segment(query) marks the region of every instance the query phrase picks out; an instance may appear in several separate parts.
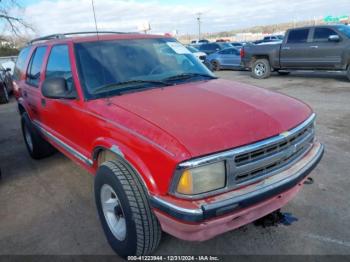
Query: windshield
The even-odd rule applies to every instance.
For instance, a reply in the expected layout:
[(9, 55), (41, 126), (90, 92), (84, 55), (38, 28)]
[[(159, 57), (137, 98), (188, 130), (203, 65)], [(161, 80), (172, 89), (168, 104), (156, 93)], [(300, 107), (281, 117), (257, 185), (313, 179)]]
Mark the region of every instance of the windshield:
[(75, 53), (78, 65), (79, 77), (87, 99), (91, 99), (115, 95), (119, 95), (127, 89), (135, 91), (138, 87), (141, 90), (158, 87), (162, 87), (175, 84), (175, 82), (185, 82), (211, 79), (215, 76), (186, 48), (174, 39), (168, 38), (153, 39), (136, 39), (118, 40), (100, 41), (75, 44)]
[(350, 26), (346, 26), (345, 25), (337, 27), (338, 30), (344, 34), (349, 38), (350, 38)]

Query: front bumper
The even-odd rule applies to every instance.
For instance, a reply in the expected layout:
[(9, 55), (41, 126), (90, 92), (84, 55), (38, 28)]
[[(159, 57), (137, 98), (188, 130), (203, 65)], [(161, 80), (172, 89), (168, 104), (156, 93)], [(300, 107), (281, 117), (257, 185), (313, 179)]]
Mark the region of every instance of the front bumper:
[(262, 217), (280, 208), (290, 201), (297, 193), (301, 188), (305, 179), (316, 166), (323, 156), (324, 151), (324, 147), (321, 143), (316, 142), (310, 151), (299, 161), (287, 170), (246, 187), (204, 200), (190, 201), (179, 200), (169, 197), (163, 197), (151, 196), (151, 204), (158, 219), (164, 231), (181, 239), (195, 241), (206, 240), (220, 234), (242, 226)]

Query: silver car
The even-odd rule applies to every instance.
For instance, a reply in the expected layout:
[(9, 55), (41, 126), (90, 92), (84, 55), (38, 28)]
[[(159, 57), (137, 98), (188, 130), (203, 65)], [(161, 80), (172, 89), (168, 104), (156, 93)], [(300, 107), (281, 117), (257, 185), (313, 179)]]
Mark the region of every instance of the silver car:
[(241, 59), (239, 50), (235, 48), (228, 48), (214, 53), (208, 56), (207, 57), (207, 62), (211, 64), (213, 70), (217, 71), (223, 69), (240, 69), (241, 67)]

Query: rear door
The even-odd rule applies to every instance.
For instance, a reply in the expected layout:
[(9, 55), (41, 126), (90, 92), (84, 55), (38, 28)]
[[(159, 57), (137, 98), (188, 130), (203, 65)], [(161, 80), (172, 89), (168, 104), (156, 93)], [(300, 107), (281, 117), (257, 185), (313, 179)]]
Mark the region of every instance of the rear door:
[(21, 50), (18, 57), (14, 68), (13, 77), (14, 93), (15, 97), (19, 99), (20, 101), (18, 102), (22, 102), (23, 98), (21, 95), (23, 93), (23, 89), (25, 84), (26, 68), (28, 62), (31, 49), (31, 48), (32, 47), (28, 46)]
[(280, 57), (280, 63), (282, 68), (301, 69), (307, 69), (313, 67), (313, 60), (310, 54), (310, 49), (312, 49), (311, 36), (310, 32), (311, 32), (309, 28), (302, 28), (300, 29), (294, 29), (289, 31), (287, 38), (281, 48)]
[(44, 59), (45, 59), (47, 48), (47, 46), (38, 46), (32, 53), (31, 57), (26, 73), (25, 81), (23, 84), (23, 97), (27, 104), (28, 108), (28, 113), (32, 120), (36, 120), (40, 119), (41, 115), (40, 113), (41, 97), (40, 87), (41, 81), (43, 77), (42, 72)]
[[(324, 27), (316, 27), (313, 31), (312, 46), (314, 47), (310, 49), (310, 53), (313, 61), (312, 66), (317, 69), (342, 69), (342, 51), (346, 49), (346, 44), (338, 33), (334, 30), (330, 28)], [(333, 42), (328, 40), (331, 35), (338, 35), (341, 40), (338, 42)]]

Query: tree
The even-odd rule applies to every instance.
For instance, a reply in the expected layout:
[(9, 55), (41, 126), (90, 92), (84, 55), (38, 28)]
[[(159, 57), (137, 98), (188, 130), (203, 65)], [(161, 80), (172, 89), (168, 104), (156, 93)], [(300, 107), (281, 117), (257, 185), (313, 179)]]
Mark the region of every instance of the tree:
[(21, 9), (21, 7), (18, 1), (19, 0), (0, 0), (0, 19), (4, 21), (6, 25), (8, 25), (11, 32), (17, 36), (21, 34), (21, 29), (30, 29), (32, 32), (33, 30), (32, 26), (23, 20), (23, 18), (19, 17), (21, 16), (13, 15), (11, 11)]

